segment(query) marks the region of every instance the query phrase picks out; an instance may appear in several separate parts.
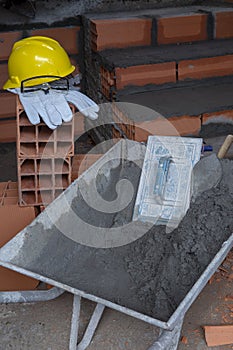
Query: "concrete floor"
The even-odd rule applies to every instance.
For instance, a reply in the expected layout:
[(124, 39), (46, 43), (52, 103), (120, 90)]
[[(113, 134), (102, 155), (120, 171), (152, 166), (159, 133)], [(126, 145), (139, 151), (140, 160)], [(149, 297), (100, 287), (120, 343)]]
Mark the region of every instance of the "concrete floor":
[[(0, 349), (3, 350), (68, 350), (70, 323), (72, 304), (72, 297), (68, 292), (56, 299), (48, 302), (24, 304), (9, 304), (0, 306)], [(233, 324), (232, 312), (233, 302), (227, 301), (226, 296), (232, 294), (233, 290), (232, 285), (232, 281), (226, 273), (225, 277), (218, 278), (217, 274), (212, 283), (207, 285), (196, 301), (195, 301), (185, 317), (181, 340), (179, 345), (178, 350), (205, 350), (209, 349), (205, 342), (202, 326), (206, 325)], [(145, 350), (151, 345), (158, 335), (158, 329), (143, 322), (110, 309), (106, 309), (92, 342), (87, 350)], [(93, 303), (83, 299), (80, 328), (80, 338), (83, 333), (94, 307)], [(213, 350), (224, 350), (233, 349), (233, 345), (225, 345), (227, 346), (212, 347)], [(185, 343), (182, 342), (186, 339)]]
[[(0, 304), (0, 350), (68, 350), (69, 335), (72, 305), (72, 297), (69, 293), (65, 293), (57, 299), (47, 302), (24, 304)], [(209, 349), (206, 344), (202, 326), (207, 325), (233, 324), (233, 301), (229, 301), (226, 297), (233, 294), (232, 274), (233, 268), (233, 256), (232, 251), (228, 258), (204, 289), (187, 313), (185, 318), (178, 350), (205, 350)], [(158, 335), (158, 329), (143, 322), (110, 309), (106, 309), (92, 342), (87, 350), (145, 350), (151, 345)], [(14, 179), (15, 170), (14, 145), (6, 145), (0, 154), (1, 160), (1, 181), (10, 176)], [(94, 307), (93, 303), (84, 299), (81, 312), (80, 339), (84, 331)], [(206, 143), (213, 145), (216, 153), (222, 143), (224, 136), (216, 139), (206, 139)], [(224, 350), (233, 349), (233, 344), (211, 348), (214, 350)]]

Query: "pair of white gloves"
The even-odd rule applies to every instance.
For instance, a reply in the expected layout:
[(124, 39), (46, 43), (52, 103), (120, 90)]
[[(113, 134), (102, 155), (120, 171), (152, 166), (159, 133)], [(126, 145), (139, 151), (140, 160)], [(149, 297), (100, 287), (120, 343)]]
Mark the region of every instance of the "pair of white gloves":
[(19, 95), (19, 98), (23, 106), (29, 120), (33, 125), (40, 123), (40, 116), (45, 124), (51, 129), (55, 129), (64, 122), (68, 122), (72, 120), (73, 115), (68, 103), (69, 102), (73, 104), (83, 115), (92, 120), (98, 119), (99, 106), (95, 102), (85, 95), (78, 90), (80, 89), (71, 86), (70, 90), (66, 91), (50, 89), (45, 93), (43, 90), (34, 91), (25, 93), (26, 94), (21, 93), (20, 88), (10, 89), (8, 90), (11, 92)]

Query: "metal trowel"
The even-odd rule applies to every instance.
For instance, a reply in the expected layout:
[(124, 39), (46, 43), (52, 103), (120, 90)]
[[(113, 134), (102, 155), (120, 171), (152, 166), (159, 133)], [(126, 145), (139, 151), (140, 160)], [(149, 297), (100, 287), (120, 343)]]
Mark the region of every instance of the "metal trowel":
[(221, 180), (222, 176), (222, 167), (220, 162), (216, 155), (217, 154), (211, 154), (210, 156), (206, 156), (200, 159), (200, 160), (194, 167), (192, 173), (192, 183), (191, 187), (192, 191), (192, 201), (196, 201), (194, 200), (205, 191), (206, 191), (218, 185), (218, 184)]

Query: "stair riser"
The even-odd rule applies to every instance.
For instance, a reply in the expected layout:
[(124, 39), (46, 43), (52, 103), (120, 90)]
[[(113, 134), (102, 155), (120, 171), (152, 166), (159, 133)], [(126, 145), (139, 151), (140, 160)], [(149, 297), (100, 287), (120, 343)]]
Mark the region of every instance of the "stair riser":
[(202, 41), (214, 39), (220, 39), (233, 38), (233, 10), (217, 10), (200, 6), (200, 11), (174, 15), (169, 15), (169, 9), (167, 15), (159, 16), (147, 14), (146, 18), (121, 18), (93, 19), (90, 21), (91, 45), (93, 51), (101, 51), (106, 49), (156, 45), (175, 44)]
[(178, 62), (167, 62), (159, 64), (133, 66), (125, 68), (117, 67), (115, 69), (111, 70), (103, 66), (100, 67), (100, 77), (101, 91), (103, 95), (107, 100), (112, 101), (116, 99), (118, 94), (124, 94), (124, 89), (126, 90), (126, 94), (128, 94), (130, 90), (136, 87), (140, 87), (140, 92), (147, 91), (149, 85), (153, 86), (167, 84), (173, 84), (193, 80), (198, 80), (218, 77), (233, 76), (233, 55), (223, 55), (225, 56), (211, 57), (193, 60), (186, 60)]

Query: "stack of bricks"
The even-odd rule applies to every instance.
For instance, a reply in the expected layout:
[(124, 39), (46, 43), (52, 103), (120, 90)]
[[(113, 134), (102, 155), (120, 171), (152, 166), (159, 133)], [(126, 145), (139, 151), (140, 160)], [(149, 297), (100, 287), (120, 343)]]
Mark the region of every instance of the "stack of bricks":
[(97, 153), (99, 154), (92, 154), (88, 153), (90, 154), (78, 154), (74, 155), (72, 162), (72, 181), (74, 181), (76, 179), (89, 168), (104, 154)]
[[(128, 18), (127, 15), (122, 14), (121, 18), (111, 18), (110, 14), (104, 18), (99, 19), (93, 15), (90, 19), (90, 45), (93, 53), (98, 53), (93, 57), (101, 62), (100, 71), (102, 93), (108, 100), (116, 98), (117, 94), (128, 86), (140, 87), (151, 84), (160, 85), (168, 83), (174, 83), (188, 79), (200, 79), (216, 76), (233, 75), (233, 51), (229, 49), (229, 45), (222, 45), (217, 41), (212, 40), (233, 39), (233, 9), (200, 6), (195, 8), (154, 10), (144, 14), (147, 18), (140, 17), (135, 10), (135, 15), (131, 13), (132, 18)], [(213, 42), (211, 47), (205, 46), (206, 53), (201, 43)], [(190, 43), (200, 43), (200, 47), (191, 47)], [(137, 57), (135, 48), (140, 48), (140, 53)], [(183, 47), (169, 46), (183, 43)], [(150, 54), (149, 63), (145, 57)], [(214, 51), (215, 45), (219, 48)], [(128, 52), (123, 50), (132, 49)], [(153, 48), (158, 50), (153, 52)]]
[[(85, 35), (86, 75), (88, 94), (98, 102), (124, 102), (142, 105), (157, 112), (162, 116), (154, 119), (149, 118), (146, 114), (140, 119), (130, 121), (127, 115), (118, 117), (121, 130), (113, 128), (112, 135), (122, 137), (126, 134), (128, 138), (145, 142), (149, 134), (171, 135), (198, 135), (202, 127), (211, 122), (220, 122), (233, 124), (233, 115), (232, 100), (229, 92), (233, 87), (233, 8), (219, 5), (218, 7), (199, 5), (181, 8), (150, 9), (141, 11), (121, 12), (120, 16), (111, 13), (101, 14), (90, 14), (86, 19)], [(134, 125), (133, 135), (131, 128), (124, 128), (124, 119), (128, 119), (126, 123)], [(95, 85), (93, 88), (93, 77), (95, 77)]]
[[(53, 131), (51, 130), (43, 123), (36, 125), (32, 125), (29, 121), (23, 108), (17, 98), (17, 154), (18, 176), (19, 205), (24, 206), (37, 206), (46, 205), (50, 203), (68, 187), (71, 182), (71, 160), (74, 154), (74, 118), (69, 122), (63, 124)], [(71, 105), (72, 112), (74, 113), (74, 107)]]
[(133, 140), (135, 140), (135, 122), (131, 119), (128, 116), (121, 108), (117, 103), (112, 103), (112, 115), (114, 127), (113, 126), (112, 135), (113, 139), (126, 138)]
[(6, 182), (1, 182), (0, 185), (0, 206), (13, 205), (17, 205), (18, 203), (18, 186), (16, 182), (8, 181)]
[[(0, 244), (0, 248), (13, 238), (16, 234), (22, 230), (33, 221), (36, 215), (35, 207), (20, 207), (18, 204), (18, 185), (16, 182), (9, 181), (5, 182), (0, 182), (0, 217), (1, 225)], [(20, 274), (14, 271), (8, 269), (1, 266), (0, 269), (0, 291), (34, 290), (38, 285), (39, 281), (26, 276)]]

